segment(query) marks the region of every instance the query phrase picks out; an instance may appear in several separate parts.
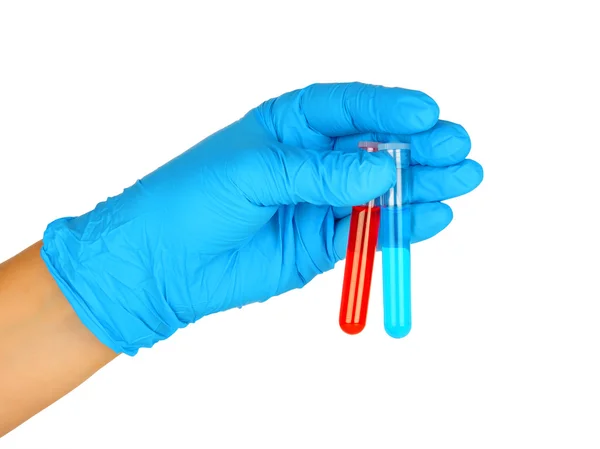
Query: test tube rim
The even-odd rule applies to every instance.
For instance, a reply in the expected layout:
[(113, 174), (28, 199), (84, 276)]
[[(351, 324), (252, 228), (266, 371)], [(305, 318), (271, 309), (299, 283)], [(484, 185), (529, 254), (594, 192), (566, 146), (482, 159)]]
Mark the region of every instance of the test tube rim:
[(382, 143), (378, 144), (378, 149), (381, 150), (408, 150), (411, 148), (410, 143), (394, 142), (390, 142), (392, 143)]

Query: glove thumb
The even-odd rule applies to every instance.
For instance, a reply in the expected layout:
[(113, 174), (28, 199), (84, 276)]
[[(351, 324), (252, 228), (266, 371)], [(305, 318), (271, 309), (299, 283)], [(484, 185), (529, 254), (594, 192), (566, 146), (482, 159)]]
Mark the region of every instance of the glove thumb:
[(258, 205), (265, 206), (274, 206), (304, 203), (341, 207), (363, 204), (381, 195), (395, 184), (396, 178), (395, 164), (390, 156), (384, 153), (369, 153), (365, 151), (348, 152), (301, 149), (285, 145), (278, 145), (259, 150), (258, 154), (248, 151), (248, 158), (240, 158), (233, 168), (238, 173), (230, 173), (236, 184), (249, 200)]

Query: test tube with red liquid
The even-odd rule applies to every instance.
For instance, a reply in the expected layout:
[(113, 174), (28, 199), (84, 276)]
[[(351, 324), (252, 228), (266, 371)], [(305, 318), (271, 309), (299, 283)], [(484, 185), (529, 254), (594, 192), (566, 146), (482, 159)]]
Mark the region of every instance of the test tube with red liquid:
[[(380, 218), (380, 209), (377, 198), (365, 204), (352, 208), (341, 303), (339, 321), (341, 329), (348, 334), (358, 334), (364, 329), (366, 322), (373, 266), (379, 232)], [(374, 152), (378, 151), (378, 142), (359, 142), (359, 148), (365, 151)]]

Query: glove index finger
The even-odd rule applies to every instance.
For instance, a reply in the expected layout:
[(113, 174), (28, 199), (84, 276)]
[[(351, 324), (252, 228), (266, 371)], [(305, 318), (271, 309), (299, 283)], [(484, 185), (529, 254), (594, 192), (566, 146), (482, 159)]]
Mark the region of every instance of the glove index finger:
[(431, 97), (419, 91), (393, 87), (387, 87), (358, 83), (342, 83), (340, 84), (315, 84), (298, 91), (300, 98), (300, 108), (305, 117), (307, 123), (312, 129), (330, 137), (338, 137), (353, 134), (373, 132), (396, 134), (411, 134), (426, 131), (435, 125), (439, 117), (439, 107)]
[(411, 144), (411, 152), (412, 164), (436, 167), (441, 167), (455, 165), (465, 160), (471, 149), (471, 141), (467, 132), (461, 125), (447, 121), (439, 120), (434, 127), (424, 132), (411, 135), (376, 133), (366, 133), (344, 136), (336, 139), (333, 149), (341, 151), (359, 151), (358, 145), (359, 141), (373, 141), (382, 143), (389, 142), (403, 142)]
[(464, 161), (471, 149), (471, 141), (467, 132), (461, 125), (445, 121), (440, 120), (433, 128), (422, 133), (411, 136), (411, 156), (418, 164), (439, 167), (454, 165)]

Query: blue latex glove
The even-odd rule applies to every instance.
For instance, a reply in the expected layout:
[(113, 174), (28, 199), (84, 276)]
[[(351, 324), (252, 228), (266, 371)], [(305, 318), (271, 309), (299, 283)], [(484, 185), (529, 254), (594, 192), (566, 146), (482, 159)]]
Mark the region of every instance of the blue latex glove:
[(203, 316), (269, 298), (304, 285), (345, 256), (351, 206), (369, 201), (389, 189), (395, 182), (394, 163), (387, 154), (369, 154), (356, 149), (359, 140), (411, 141), (415, 166), (413, 172), (413, 242), (429, 238), (447, 226), (452, 218), (451, 209), (439, 201), (469, 192), (482, 181), (482, 168), (475, 162), (465, 159), (470, 149), (470, 139), (461, 126), (438, 120), (439, 108), (431, 98), (417, 91), (352, 83), (313, 85), (265, 102), (238, 121), (206, 139), (83, 216), (64, 218), (52, 222), (45, 231), (42, 254), (47, 266), (81, 320), (99, 340), (117, 352), (133, 355), (142, 347), (149, 347)]

